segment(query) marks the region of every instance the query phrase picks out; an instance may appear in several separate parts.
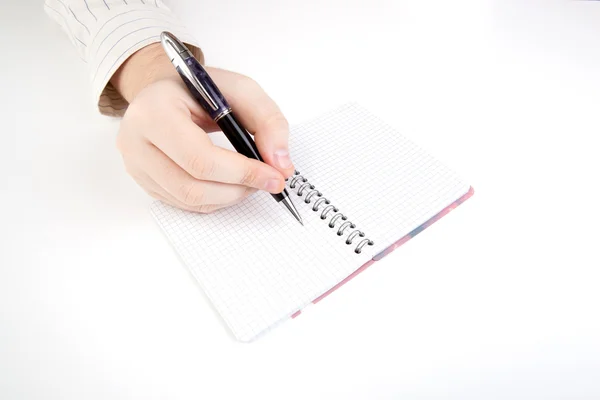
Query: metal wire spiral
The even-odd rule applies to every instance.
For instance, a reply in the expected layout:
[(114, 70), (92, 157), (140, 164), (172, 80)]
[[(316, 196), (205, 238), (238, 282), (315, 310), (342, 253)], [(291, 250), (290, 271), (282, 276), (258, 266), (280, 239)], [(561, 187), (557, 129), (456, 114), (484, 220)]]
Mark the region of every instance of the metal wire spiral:
[(349, 220), (338, 208), (331, 204), (329, 200), (324, 197), (322, 193), (315, 188), (309, 181), (296, 170), (293, 176), (287, 179), (290, 189), (296, 189), (296, 194), (300, 197), (304, 195), (304, 202), (309, 204), (314, 200), (312, 211), (316, 212), (320, 212), (320, 218), (325, 221), (329, 215), (332, 215), (327, 225), (332, 229), (336, 227), (336, 223), (341, 222), (337, 230), (337, 236), (343, 236), (346, 232), (350, 232), (345, 240), (346, 245), (351, 245), (357, 238), (361, 239), (355, 247), (354, 252), (360, 254), (365, 245), (372, 246), (375, 242), (365, 237), (364, 233), (356, 228), (356, 225)]

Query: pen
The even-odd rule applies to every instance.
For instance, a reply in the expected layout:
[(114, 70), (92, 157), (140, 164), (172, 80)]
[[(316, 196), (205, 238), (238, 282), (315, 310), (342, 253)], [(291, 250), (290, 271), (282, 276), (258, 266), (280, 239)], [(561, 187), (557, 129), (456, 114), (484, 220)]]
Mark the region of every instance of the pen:
[[(194, 98), (218, 125), (236, 150), (247, 157), (264, 162), (253, 140), (248, 132), (236, 118), (231, 108), (218, 88), (203, 67), (182, 42), (169, 32), (161, 32), (161, 42), (164, 50)], [(290, 213), (302, 224), (302, 219), (290, 198), (286, 188), (279, 194), (271, 194), (276, 201), (283, 204)]]

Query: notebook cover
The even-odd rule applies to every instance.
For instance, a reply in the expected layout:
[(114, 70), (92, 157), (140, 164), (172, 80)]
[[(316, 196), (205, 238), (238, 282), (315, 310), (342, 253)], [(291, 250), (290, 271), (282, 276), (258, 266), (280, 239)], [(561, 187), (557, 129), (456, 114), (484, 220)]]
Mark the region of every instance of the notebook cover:
[[(355, 271), (343, 280), (314, 300), (313, 299), (312, 304), (316, 304), (346, 283), (373, 264), (386, 256), (433, 224), (468, 199), (474, 194), (474, 190), (471, 186), (468, 192), (452, 203), (421, 225), (410, 232), (376, 255), (370, 260)], [(302, 310), (297, 311), (291, 315), (291, 318), (295, 318), (300, 315)]]

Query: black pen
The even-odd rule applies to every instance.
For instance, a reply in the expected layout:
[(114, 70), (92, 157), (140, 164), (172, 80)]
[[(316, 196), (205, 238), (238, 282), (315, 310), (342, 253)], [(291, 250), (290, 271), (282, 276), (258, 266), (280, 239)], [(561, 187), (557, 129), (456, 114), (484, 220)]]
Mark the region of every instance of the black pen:
[[(218, 125), (236, 150), (247, 157), (264, 162), (253, 140), (248, 132), (235, 117), (231, 108), (218, 88), (203, 67), (182, 42), (169, 32), (163, 32), (160, 37), (163, 48), (191, 93), (196, 100), (209, 115)], [(302, 225), (302, 219), (290, 198), (285, 187), (282, 193), (272, 194), (276, 201), (283, 204)]]

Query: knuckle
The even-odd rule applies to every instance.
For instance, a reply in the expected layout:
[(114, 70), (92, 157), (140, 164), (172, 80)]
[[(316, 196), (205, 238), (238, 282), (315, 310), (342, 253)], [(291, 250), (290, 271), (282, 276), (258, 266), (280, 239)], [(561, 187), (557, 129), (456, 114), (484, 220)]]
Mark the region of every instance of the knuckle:
[(215, 172), (216, 164), (214, 160), (208, 159), (203, 158), (200, 154), (193, 154), (188, 157), (188, 161), (187, 163), (188, 169), (193, 176), (198, 179), (203, 178), (209, 178), (213, 177)]
[(181, 186), (179, 191), (179, 195), (180, 199), (184, 204), (192, 206), (202, 206), (205, 198), (205, 194), (196, 184), (192, 183), (188, 183)]
[(215, 176), (216, 168), (217, 163), (212, 159), (206, 159), (204, 163), (204, 174), (203, 176), (208, 179), (210, 179), (214, 177)]
[(191, 153), (186, 159), (186, 168), (194, 177), (199, 178), (202, 173), (204, 168), (203, 161), (199, 154)]
[(243, 175), (239, 183), (245, 186), (253, 186), (255, 183), (257, 178), (257, 174), (253, 167), (246, 167)]

